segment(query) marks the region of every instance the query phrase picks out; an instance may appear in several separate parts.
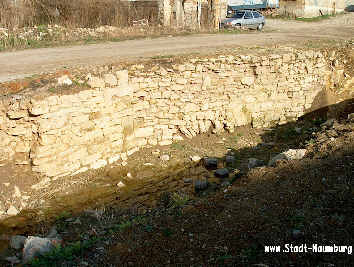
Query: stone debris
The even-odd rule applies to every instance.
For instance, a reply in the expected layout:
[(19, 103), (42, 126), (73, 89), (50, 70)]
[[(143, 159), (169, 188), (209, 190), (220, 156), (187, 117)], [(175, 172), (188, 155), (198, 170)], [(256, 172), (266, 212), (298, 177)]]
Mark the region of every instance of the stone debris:
[(229, 177), (229, 170), (226, 168), (219, 168), (221, 169), (217, 169), (214, 174), (216, 177), (221, 178), (225, 178)]
[(117, 185), (119, 188), (122, 188), (126, 186), (121, 180)]
[(15, 256), (10, 256), (12, 257), (7, 257), (4, 259), (12, 264), (19, 264), (21, 262), (19, 258)]
[(10, 216), (14, 216), (20, 213), (19, 212), (13, 205), (11, 205), (6, 212), (6, 214)]
[(201, 159), (201, 157), (197, 155), (193, 156), (190, 157), (191, 161), (195, 162), (199, 162)]
[(12, 236), (10, 240), (10, 247), (17, 250), (17, 249), (21, 249), (24, 245), (25, 241), (27, 238), (27, 237), (19, 235), (14, 235), (16, 236)]
[(170, 156), (165, 154), (166, 155), (161, 155), (160, 158), (162, 161), (169, 161), (170, 160)]
[(194, 188), (196, 192), (204, 190), (208, 187), (208, 181), (205, 179), (198, 179), (194, 180)]
[(305, 155), (307, 150), (305, 149), (290, 149), (286, 151), (279, 154), (275, 156), (268, 162), (268, 166), (270, 166), (274, 167), (278, 161), (285, 160), (299, 160), (303, 158), (304, 158)]
[(58, 85), (61, 86), (69, 86), (73, 84), (72, 80), (66, 75), (59, 77), (58, 80)]
[(203, 163), (205, 168), (208, 169), (217, 169), (218, 161), (218, 159), (216, 158), (207, 157), (203, 159)]
[(23, 261), (26, 263), (34, 258), (35, 256), (42, 255), (51, 251), (51, 250), (62, 243), (61, 239), (53, 238), (44, 238), (33, 236), (29, 236), (25, 241), (24, 245), (23, 254)]
[(234, 165), (234, 164), (236, 160), (235, 156), (231, 155), (227, 155), (225, 158), (225, 161), (227, 165), (232, 165), (230, 166)]
[(261, 160), (254, 158), (249, 158), (248, 161), (248, 169), (253, 169), (253, 168), (265, 166), (265, 162), (262, 160)]
[(14, 186), (14, 192), (13, 197), (17, 198), (21, 198), (21, 192), (19, 188), (17, 187), (19, 186)]

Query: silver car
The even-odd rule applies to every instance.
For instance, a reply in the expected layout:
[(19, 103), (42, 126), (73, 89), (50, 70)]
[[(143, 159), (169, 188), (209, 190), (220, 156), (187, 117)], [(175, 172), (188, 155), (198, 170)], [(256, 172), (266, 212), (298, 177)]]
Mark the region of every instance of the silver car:
[(246, 10), (242, 10), (244, 11), (237, 11), (230, 17), (223, 20), (222, 20), (221, 24), (221, 28), (240, 27), (255, 28), (259, 30), (262, 30), (265, 24), (265, 19), (263, 15), (256, 11)]

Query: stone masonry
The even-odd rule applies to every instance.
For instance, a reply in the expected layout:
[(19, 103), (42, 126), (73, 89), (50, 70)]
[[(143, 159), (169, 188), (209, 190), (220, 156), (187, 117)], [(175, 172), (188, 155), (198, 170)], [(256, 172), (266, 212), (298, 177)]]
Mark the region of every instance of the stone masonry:
[(313, 51), (279, 50), (269, 55), (235, 55), (229, 54), (203, 58), (190, 57), (182, 64), (174, 63), (156, 64), (152, 67), (141, 65), (133, 65), (126, 69), (96, 77), (89, 75), (87, 82), (91, 89), (83, 90), (73, 94), (59, 95), (49, 92), (27, 96), (17, 95), (0, 99), (0, 159), (15, 159), (16, 164), (30, 164), (33, 171), (49, 176), (58, 176), (71, 175), (91, 169), (96, 169), (120, 160), (125, 159), (133, 153), (146, 146), (165, 145), (206, 132), (211, 129), (217, 132), (225, 130), (232, 132), (235, 127), (250, 124), (254, 127), (268, 127), (295, 119), (304, 114), (311, 106), (314, 99), (319, 92), (331, 84), (333, 77), (339, 73), (329, 67), (323, 54)]

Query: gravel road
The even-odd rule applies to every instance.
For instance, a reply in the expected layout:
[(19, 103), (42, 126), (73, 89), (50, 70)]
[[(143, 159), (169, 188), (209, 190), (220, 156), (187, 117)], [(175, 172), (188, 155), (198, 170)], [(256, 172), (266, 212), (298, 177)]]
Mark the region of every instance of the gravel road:
[(185, 53), (204, 52), (218, 48), (227, 47), (252, 46), (256, 45), (260, 46), (277, 44), (295, 46), (309, 40), (328, 40), (351, 39), (354, 35), (354, 13), (350, 13), (317, 22), (306, 22), (287, 20), (268, 19), (264, 32), (256, 32), (237, 34), (200, 34), (178, 37), (163, 37), (154, 39), (132, 40), (117, 42), (111, 42), (89, 45), (24, 50), (22, 51), (0, 53), (0, 82), (3, 82), (25, 77), (44, 72), (49, 72), (66, 67), (70, 67), (118, 62), (121, 60), (130, 60), (138, 58), (149, 57), (161, 55), (176, 55)]

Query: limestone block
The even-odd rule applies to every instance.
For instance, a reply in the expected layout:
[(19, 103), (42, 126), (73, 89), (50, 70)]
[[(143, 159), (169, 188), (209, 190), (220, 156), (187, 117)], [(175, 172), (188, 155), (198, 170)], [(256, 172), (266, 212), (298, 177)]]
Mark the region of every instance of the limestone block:
[(70, 123), (75, 124), (84, 124), (89, 121), (89, 115), (87, 114), (81, 114), (83, 115), (75, 116), (71, 117), (70, 122)]
[(111, 87), (116, 86), (118, 83), (118, 81), (115, 75), (111, 74), (104, 74), (103, 78), (106, 84)]
[(122, 71), (117, 71), (116, 74), (118, 81), (118, 85), (121, 86), (127, 86), (128, 84), (128, 70), (120, 70)]
[(176, 84), (185, 85), (188, 83), (188, 80), (184, 78), (177, 78), (175, 82)]
[(63, 116), (62, 118), (52, 119), (42, 119), (38, 120), (39, 125), (38, 130), (40, 133), (44, 133), (49, 131), (50, 130), (63, 128), (67, 122), (67, 117)]
[(246, 76), (241, 79), (241, 84), (245, 85), (250, 86), (253, 84), (254, 84), (255, 80), (255, 77), (253, 76)]
[(186, 113), (199, 111), (200, 109), (200, 108), (197, 104), (191, 103), (187, 103), (184, 108), (184, 110)]
[(49, 105), (47, 101), (45, 100), (39, 100), (31, 99), (30, 104), (31, 102), (31, 108), (30, 106), (29, 112), (33, 115), (37, 116), (49, 112)]
[(105, 153), (106, 147), (107, 145), (104, 143), (101, 143), (97, 144), (92, 144), (87, 147), (88, 153), (91, 154), (97, 153), (102, 154), (104, 151)]
[(16, 125), (16, 127), (12, 128), (9, 129), (8, 132), (9, 135), (18, 136), (31, 137), (32, 135), (32, 130), (31, 125), (24, 125), (18, 124), (20, 125)]
[(23, 118), (28, 116), (28, 114), (27, 110), (10, 110), (7, 112), (7, 116), (11, 119), (18, 119)]
[(28, 153), (30, 150), (30, 146), (29, 142), (25, 142), (21, 141), (23, 142), (19, 141), (21, 142), (16, 142), (15, 151), (15, 152), (22, 153), (20, 152), (24, 153)]
[(154, 128), (152, 127), (145, 127), (147, 128), (142, 128), (136, 129), (134, 133), (135, 137), (147, 137), (152, 136), (154, 132)]
[(6, 147), (10, 142), (11, 141), (10, 136), (3, 131), (0, 131), (0, 148)]
[(14, 156), (15, 164), (18, 165), (29, 165), (31, 161), (30, 161), (29, 157), (29, 153), (16, 153)]
[(111, 164), (117, 161), (121, 158), (120, 154), (115, 155), (111, 156), (108, 160), (109, 164)]
[(87, 84), (92, 88), (104, 88), (105, 86), (105, 81), (102, 79), (98, 77), (91, 76), (88, 80)]
[(93, 164), (101, 158), (101, 155), (97, 153), (90, 155), (81, 159), (80, 162), (83, 166), (89, 165)]
[(115, 141), (114, 141), (111, 143), (112, 151), (119, 152), (117, 151), (122, 151), (123, 147), (123, 140), (117, 140)]
[(157, 145), (158, 141), (157, 138), (153, 137), (152, 137), (148, 139), (148, 144), (153, 146)]
[(103, 167), (107, 165), (107, 161), (102, 159), (98, 160), (92, 163), (90, 166), (91, 169), (98, 169)]
[(172, 140), (163, 140), (159, 142), (159, 145), (162, 146), (171, 145), (172, 144)]

